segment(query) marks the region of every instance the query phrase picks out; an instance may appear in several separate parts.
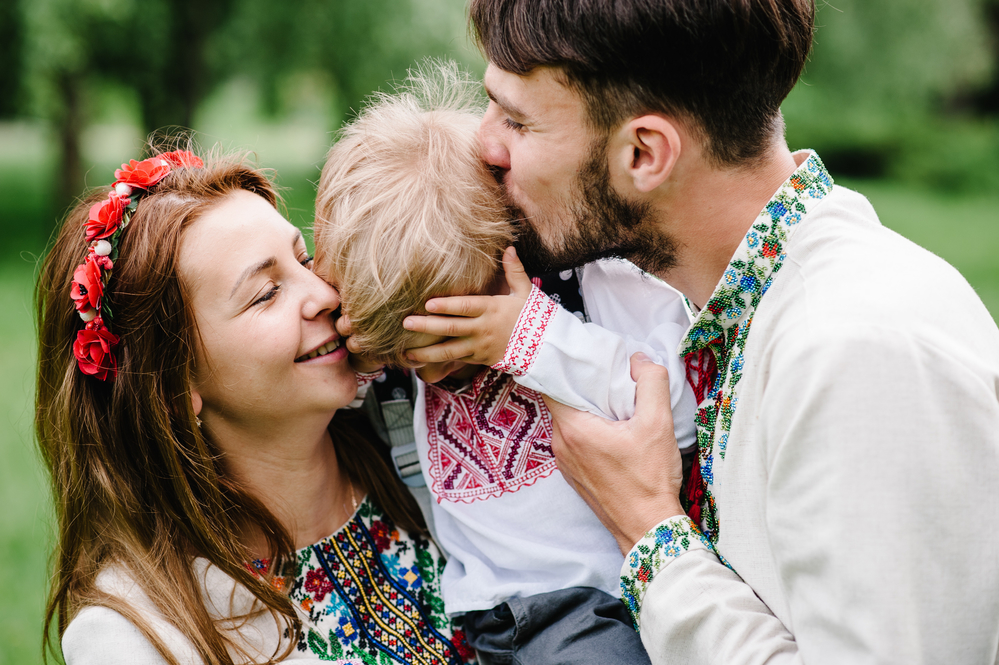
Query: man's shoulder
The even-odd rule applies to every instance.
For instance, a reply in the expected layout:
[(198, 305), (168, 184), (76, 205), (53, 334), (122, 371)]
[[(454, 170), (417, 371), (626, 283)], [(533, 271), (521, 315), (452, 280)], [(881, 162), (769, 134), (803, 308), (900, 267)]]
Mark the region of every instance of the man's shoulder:
[(804, 220), (787, 246), (787, 257), (754, 316), (754, 327), (784, 346), (820, 348), (842, 339), (865, 340), (872, 344), (890, 343), (892, 339), (908, 338), (934, 344), (979, 347), (989, 358), (994, 354), (985, 350), (994, 344), (999, 349), (999, 330), (986, 308), (966, 279), (946, 261), (880, 224), (872, 206), (861, 194), (837, 186), (817, 209)]

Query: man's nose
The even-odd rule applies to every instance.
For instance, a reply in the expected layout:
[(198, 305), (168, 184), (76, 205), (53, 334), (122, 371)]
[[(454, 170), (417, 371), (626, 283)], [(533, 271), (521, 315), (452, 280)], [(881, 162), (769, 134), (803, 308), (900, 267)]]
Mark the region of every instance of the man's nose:
[(481, 123), (478, 133), (481, 149), (481, 158), (487, 165), (503, 170), (510, 170), (510, 154), (501, 137), (502, 128), (495, 104), (491, 103)]

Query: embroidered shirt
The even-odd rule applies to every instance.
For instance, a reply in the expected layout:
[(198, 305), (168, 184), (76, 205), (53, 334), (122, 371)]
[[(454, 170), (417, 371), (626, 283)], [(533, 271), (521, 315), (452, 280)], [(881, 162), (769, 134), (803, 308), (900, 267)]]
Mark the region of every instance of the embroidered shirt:
[[(333, 535), (296, 553), (290, 596), (302, 621), (302, 637), (286, 660), (331, 661), (353, 665), (387, 665), (393, 662), (426, 665), (467, 665), (476, 662), (474, 651), (468, 646), (462, 629), (445, 616), (440, 588), (444, 559), (431, 541), (397, 528), (377, 504), (365, 497), (350, 520)], [(148, 663), (163, 661), (154, 648), (127, 620), (107, 608), (89, 607), (81, 611), (64, 636), (63, 645), (68, 664), (83, 665), (111, 662)], [(242, 616), (255, 607), (252, 595), (203, 559), (195, 559), (195, 568), (209, 612), (258, 662), (272, 656), (289, 635), (278, 635), (275, 621), (269, 613), (251, 615), (249, 619), (226, 623), (227, 616)], [(202, 662), (192, 644), (158, 613), (157, 609), (124, 571), (110, 570), (97, 581), (104, 591), (122, 597), (146, 618), (179, 662), (192, 665)], [(269, 563), (257, 560), (250, 567), (254, 572), (266, 572)]]
[(828, 181), (814, 155), (795, 153), (796, 172), (773, 199), (739, 249), (718, 289), (688, 335), (686, 350), (716, 341), (722, 372), (699, 423), (702, 460), (714, 505), (701, 525), (682, 517), (668, 519), (649, 532), (630, 553), (621, 574), (651, 662), (879, 663), (996, 662), (996, 627), (999, 623), (999, 571), (993, 555), (999, 535), (999, 403), (999, 328), (965, 279), (942, 260), (881, 225), (865, 197)]
[[(816, 154), (810, 154), (765, 206), (743, 239), (709, 300), (696, 317), (680, 346), (679, 353), (683, 358), (702, 349), (710, 349), (715, 355), (718, 372), (714, 385), (697, 408), (696, 418), (698, 457), (705, 490), (701, 525), (696, 525), (687, 517), (678, 518), (650, 532), (629, 552), (626, 573), (622, 578), (623, 597), (638, 624), (640, 601), (654, 571), (695, 544), (707, 546), (717, 542), (720, 525), (714, 490), (714, 466), (724, 461), (733, 416), (738, 405), (738, 391), (744, 364), (743, 352), (749, 335), (754, 313), (786, 258), (785, 248), (801, 221), (833, 188), (833, 180)], [(673, 533), (692, 534), (678, 539)]]
[[(694, 444), (692, 391), (686, 385), (675, 349), (690, 322), (683, 300), (674, 289), (623, 261), (600, 261), (583, 267), (580, 282), (585, 308), (595, 323), (586, 325), (577, 315), (535, 289), (514, 332), (504, 368), (513, 374), (485, 368), (469, 386), (454, 392), (421, 383), (416, 406), (414, 430), (425, 479), (435, 500), (432, 509), (437, 535), (450, 557), (442, 579), (445, 602), (448, 614), (489, 609), (514, 596), (520, 597), (586, 585), (617, 596), (622, 558), (615, 541), (585, 503), (559, 474), (551, 448), (552, 422), (541, 395), (611, 418), (628, 418), (634, 411), (634, 381), (630, 378), (629, 357), (638, 350), (669, 366), (675, 380), (671, 386), (677, 436), (685, 444)], [(568, 297), (558, 299), (571, 308)]]

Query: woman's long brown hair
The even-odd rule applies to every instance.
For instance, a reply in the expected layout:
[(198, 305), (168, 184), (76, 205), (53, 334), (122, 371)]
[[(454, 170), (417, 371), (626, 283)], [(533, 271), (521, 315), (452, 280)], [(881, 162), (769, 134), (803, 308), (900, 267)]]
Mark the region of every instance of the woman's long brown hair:
[[(99, 573), (110, 565), (124, 568), (164, 615), (192, 642), (206, 664), (233, 663), (228, 647), (241, 651), (215, 624), (205, 607), (191, 563), (195, 556), (203, 556), (252, 592), (266, 611), (285, 624), (293, 638), (274, 659), (280, 659), (292, 649), (301, 628), (287, 593), (254, 576), (246, 565), (251, 555), (238, 538), (242, 525), (255, 524), (267, 535), (275, 572), (292, 559), (293, 543), (286, 529), (261, 502), (241, 488), (225, 470), (223, 454), (197, 426), (190, 396), (198, 339), (194, 316), (178, 272), (178, 254), (185, 229), (235, 190), (248, 190), (277, 205), (279, 196), (266, 174), (234, 156), (206, 157), (204, 169), (176, 169), (143, 198), (121, 238), (120, 253), (103, 303), (113, 314), (112, 331), (120, 337), (117, 380), (105, 383), (78, 371), (71, 346), (82, 323), (68, 294), (74, 271), (87, 254), (83, 228), (91, 205), (107, 196), (107, 187), (92, 193), (71, 210), (42, 265), (36, 289), (36, 310), (39, 338), (35, 428), (41, 452), (50, 473), (58, 530), (54, 575), (46, 610), (45, 636), (56, 620), (60, 639), (75, 614), (85, 606), (107, 606), (132, 621), (170, 663), (177, 662), (138, 611), (118, 597), (102, 592), (95, 583)], [(330, 426), (338, 457), (350, 477), (379, 503), (400, 527), (420, 531), (424, 528), (418, 507), (387, 466), (385, 450), (376, 437), (338, 415)]]

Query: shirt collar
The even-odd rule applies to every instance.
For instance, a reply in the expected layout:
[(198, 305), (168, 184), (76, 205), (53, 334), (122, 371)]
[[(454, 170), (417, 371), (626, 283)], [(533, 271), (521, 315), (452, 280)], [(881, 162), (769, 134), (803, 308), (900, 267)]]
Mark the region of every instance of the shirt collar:
[(780, 268), (786, 257), (786, 245), (797, 226), (832, 189), (834, 182), (816, 153), (809, 151), (806, 159), (781, 186), (759, 214), (740, 244), (708, 302), (697, 314), (680, 347), (681, 356), (700, 350), (720, 339), (727, 344), (727, 337), (740, 328), (743, 321), (750, 321), (757, 306), (771, 284), (773, 276)]

